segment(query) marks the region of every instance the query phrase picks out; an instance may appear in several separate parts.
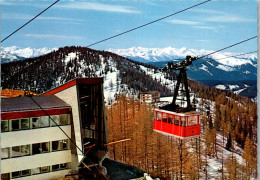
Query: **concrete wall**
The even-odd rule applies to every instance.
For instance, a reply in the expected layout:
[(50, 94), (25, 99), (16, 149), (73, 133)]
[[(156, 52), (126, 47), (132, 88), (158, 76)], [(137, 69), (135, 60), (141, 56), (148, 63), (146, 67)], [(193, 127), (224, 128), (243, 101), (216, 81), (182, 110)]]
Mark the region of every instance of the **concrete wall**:
[(14, 179), (18, 180), (52, 180), (57, 179), (63, 177), (65, 177), (65, 175), (69, 174), (70, 170), (62, 170), (60, 171), (47, 173), (34, 175), (25, 177), (17, 178)]
[[(77, 86), (75, 85), (73, 86), (68, 88), (55, 94), (54, 95), (61, 99), (72, 107), (72, 121), (74, 129), (75, 139), (76, 140), (74, 140), (77, 146), (82, 150), (82, 146), (81, 129), (80, 113), (79, 106), (78, 93)], [(72, 160), (72, 169), (77, 170), (78, 161), (79, 162), (81, 161), (83, 157), (82, 153), (78, 148), (77, 150), (77, 155), (75, 158), (73, 155)]]
[[(1, 148), (17, 146), (37, 143), (54, 141), (59, 140), (68, 139), (68, 137), (57, 127), (48, 127), (44, 128), (34, 129), (9, 132), (1, 133)], [(66, 133), (70, 138), (71, 136), (71, 125), (68, 125), (64, 126), (60, 126)]]
[[(62, 151), (52, 152), (40, 154), (28, 156), (24, 156), (15, 158), (12, 158), (1, 160), (1, 174), (6, 173), (24, 170), (29, 169), (33, 169), (38, 167), (49, 166), (57, 164), (68, 163), (66, 162), (71, 162), (71, 150), (66, 150)], [(63, 177), (65, 176), (61, 176), (59, 177)]]

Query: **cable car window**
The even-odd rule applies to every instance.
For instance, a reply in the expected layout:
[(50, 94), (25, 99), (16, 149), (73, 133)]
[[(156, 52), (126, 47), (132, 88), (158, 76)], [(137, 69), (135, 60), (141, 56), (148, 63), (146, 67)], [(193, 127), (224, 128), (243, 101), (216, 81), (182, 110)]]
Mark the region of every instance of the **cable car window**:
[(186, 127), (186, 121), (187, 117), (181, 117), (181, 125), (182, 127)]
[(174, 118), (174, 123), (175, 125), (179, 125), (179, 116), (175, 115)]
[(189, 116), (188, 119), (188, 126), (193, 126), (197, 125), (197, 116)]
[(161, 112), (157, 112), (157, 120), (160, 121), (161, 121)]
[(169, 115), (168, 118), (168, 123), (173, 124), (173, 115)]
[(167, 123), (167, 114), (165, 113), (163, 113), (162, 121)]

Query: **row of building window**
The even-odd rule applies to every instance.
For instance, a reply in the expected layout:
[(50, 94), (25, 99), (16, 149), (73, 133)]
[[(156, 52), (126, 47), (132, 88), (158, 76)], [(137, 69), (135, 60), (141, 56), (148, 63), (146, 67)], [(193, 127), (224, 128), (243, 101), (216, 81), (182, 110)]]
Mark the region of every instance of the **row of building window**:
[(2, 159), (13, 158), (17, 157), (26, 156), (44, 153), (57, 151), (66, 150), (70, 149), (69, 140), (67, 139), (65, 140), (60, 140), (56, 141), (39, 143), (28, 145), (24, 145), (11, 147), (1, 148), (1, 157)]
[(1, 123), (1, 132), (7, 132), (12, 131), (25, 130), (39, 128), (46, 127), (50, 127), (58, 125), (69, 125), (70, 123), (70, 115), (68, 114), (63, 114), (59, 115), (53, 115), (49, 117), (50, 116), (45, 116), (26, 118), (17, 119), (7, 120), (2, 120)]
[(65, 163), (61, 164), (57, 164), (50, 166), (39, 167), (37, 168), (24, 170), (20, 171), (16, 171), (14, 172), (1, 174), (1, 179), (4, 180), (14, 179), (16, 178), (28, 176), (39, 174), (52, 172), (66, 169), (70, 169), (71, 163)]

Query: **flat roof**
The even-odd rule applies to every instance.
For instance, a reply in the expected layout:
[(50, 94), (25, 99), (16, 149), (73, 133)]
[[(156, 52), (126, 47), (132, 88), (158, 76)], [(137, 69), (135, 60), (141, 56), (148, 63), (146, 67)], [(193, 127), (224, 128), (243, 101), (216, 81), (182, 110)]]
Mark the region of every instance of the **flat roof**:
[[(1, 111), (2, 113), (6, 112), (25, 111), (36, 110), (47, 109), (66, 108), (70, 108), (70, 105), (69, 105), (54, 95), (49, 95), (47, 96), (40, 96), (24, 97), (6, 98), (2, 98), (1, 103)], [(40, 108), (39, 106), (40, 104)]]
[(102, 84), (103, 82), (103, 77), (99, 77), (101, 78), (77, 78), (66, 83), (62, 85), (48, 91), (42, 94), (43, 95), (52, 95), (62, 91), (71, 87), (78, 84), (80, 85), (81, 84), (87, 84), (91, 85), (96, 84)]

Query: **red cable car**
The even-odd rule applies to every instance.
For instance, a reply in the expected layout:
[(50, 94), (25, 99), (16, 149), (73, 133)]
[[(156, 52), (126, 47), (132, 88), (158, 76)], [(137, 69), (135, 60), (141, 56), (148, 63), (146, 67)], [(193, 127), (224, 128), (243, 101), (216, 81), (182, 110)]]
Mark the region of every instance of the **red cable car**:
[[(171, 104), (164, 106), (159, 109), (155, 109), (155, 115), (153, 127), (154, 131), (167, 135), (171, 135), (182, 139), (190, 137), (195, 137), (200, 135), (200, 115), (195, 111), (195, 107), (191, 105), (186, 71), (186, 67), (192, 63), (192, 61), (196, 60), (196, 57), (186, 56), (186, 60), (176, 64), (169, 62), (167, 67), (163, 68), (163, 70), (180, 70), (177, 79), (176, 87), (174, 90), (173, 100)], [(178, 105), (176, 103), (177, 98), (180, 86), (181, 83), (183, 88), (182, 91), (186, 97), (185, 101), (187, 102), (187, 107), (181, 107)]]
[(194, 112), (190, 112), (178, 113), (170, 111), (164, 110), (155, 109), (155, 117), (153, 125), (154, 131), (156, 131), (162, 133), (166, 135), (170, 135), (181, 138), (182, 139), (189, 137), (195, 137), (200, 135), (200, 116), (198, 113)]

